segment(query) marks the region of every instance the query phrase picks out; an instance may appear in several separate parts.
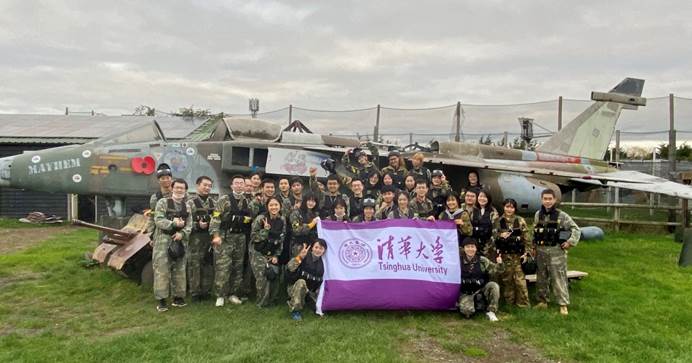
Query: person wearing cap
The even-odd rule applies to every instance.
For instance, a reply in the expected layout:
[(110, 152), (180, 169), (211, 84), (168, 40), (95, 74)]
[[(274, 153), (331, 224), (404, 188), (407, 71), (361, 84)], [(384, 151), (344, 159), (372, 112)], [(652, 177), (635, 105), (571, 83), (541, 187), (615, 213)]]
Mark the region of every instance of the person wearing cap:
[(186, 275), (186, 263), (189, 246), (188, 242), (192, 227), (192, 216), (187, 205), (187, 194), (188, 186), (186, 181), (182, 179), (175, 179), (171, 185), (171, 193), (158, 201), (154, 210), (154, 216), (156, 228), (154, 234), (152, 256), (153, 280), (153, 291), (158, 303), (156, 309), (160, 312), (168, 311), (167, 299), (172, 298), (172, 307), (186, 307), (185, 299), (187, 282)]
[(382, 169), (382, 173), (383, 175), (388, 173), (392, 175), (395, 186), (400, 189), (404, 189), (403, 188), (404, 179), (408, 171), (403, 160), (399, 151), (395, 150), (390, 152), (388, 157), (389, 165)]
[(416, 152), (411, 159), (412, 164), (413, 168), (411, 169), (411, 173), (417, 174), (419, 176), (424, 178), (429, 185), (431, 181), (431, 173), (429, 169), (424, 166), (424, 155), (420, 152)]
[(382, 189), (380, 198), (376, 204), (377, 208), (375, 214), (375, 218), (378, 220), (382, 220), (387, 219), (389, 214), (393, 209), (395, 207), (394, 203), (394, 199), (397, 192), (394, 187), (385, 185)]
[(375, 214), (375, 208), (376, 202), (374, 198), (366, 197), (363, 201), (362, 206), (362, 210), (361, 214), (353, 217), (352, 222), (371, 222), (377, 220)]
[(432, 181), (428, 193), (428, 199), (432, 200), (433, 206), (433, 215), (437, 216), (445, 210), (445, 204), (447, 195), (451, 192), (451, 188), (449, 184), (445, 178), (443, 171), (439, 169), (434, 169), (431, 174)]
[(436, 216), (434, 213), (434, 207), (432, 201), (427, 197), (428, 193), (428, 189), (426, 181), (422, 178), (416, 179), (416, 195), (411, 201), (409, 205), (415, 216), (420, 219), (435, 220)]
[(459, 310), (462, 316), (469, 318), (477, 312), (485, 312), (490, 321), (498, 321), (496, 314), (500, 296), (500, 289), (498, 284), (489, 279), (490, 274), (499, 273), (504, 270), (503, 262), (501, 255), (498, 255), (494, 263), (487, 258), (476, 253), (477, 249), (476, 240), (471, 237), (467, 237), (462, 241), (463, 252), (461, 258), (461, 283), (460, 296), (458, 302)]
[[(357, 149), (350, 150), (343, 155), (341, 161), (343, 165), (360, 179), (363, 183), (367, 183), (367, 180), (374, 170), (379, 173), (379, 169), (370, 161), (369, 161), (367, 153), (363, 150), (359, 148), (355, 148)], [(351, 154), (355, 159), (357, 163), (352, 163), (351, 159)]]
[(153, 235), (155, 230), (154, 213), (158, 201), (165, 197), (170, 197), (172, 190), (172, 172), (170, 167), (168, 164), (162, 163), (157, 167), (156, 175), (159, 186), (159, 191), (151, 195), (149, 202), (149, 207), (148, 220), (145, 231), (153, 240)]

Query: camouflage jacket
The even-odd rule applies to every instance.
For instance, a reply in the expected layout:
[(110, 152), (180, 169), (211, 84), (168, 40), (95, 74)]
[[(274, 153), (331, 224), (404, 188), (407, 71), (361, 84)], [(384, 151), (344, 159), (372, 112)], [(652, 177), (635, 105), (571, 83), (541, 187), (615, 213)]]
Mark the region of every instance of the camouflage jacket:
[(149, 207), (150, 211), (145, 231), (146, 233), (151, 235), (154, 231), (156, 227), (154, 219), (157, 203), (160, 199), (171, 196), (171, 192), (163, 193), (159, 192), (152, 194), (149, 201)]
[[(559, 209), (557, 209), (558, 215), (557, 221), (561, 229), (570, 231), (571, 235), (567, 241), (569, 243), (573, 246), (577, 245), (580, 239), (580, 230), (578, 226), (570, 216), (566, 213)], [(540, 210), (535, 213), (534, 220), (534, 226), (541, 222), (545, 223), (549, 221), (550, 217), (546, 214), (544, 217), (543, 221), (539, 221)]]
[[(490, 274), (491, 275), (504, 272), (505, 268), (503, 263), (494, 263), (484, 256), (479, 256), (481, 272)], [(462, 265), (471, 264), (472, 260), (468, 258), (466, 254), (462, 252), (461, 261)], [(462, 271), (464, 267), (462, 266)]]
[(154, 217), (156, 228), (154, 236), (154, 243), (157, 243), (161, 241), (170, 241), (176, 230), (181, 233), (185, 242), (188, 240), (192, 229), (192, 216), (187, 208), (186, 199), (181, 202), (174, 202), (175, 212), (180, 213), (186, 210), (188, 214), (183, 227), (176, 227), (170, 214), (173, 211), (169, 211), (169, 204), (168, 200), (174, 200), (171, 198), (162, 198), (157, 203), (155, 208)]
[(422, 202), (415, 198), (410, 202), (409, 207), (413, 212), (416, 217), (423, 219), (429, 216), (433, 215), (434, 206), (432, 201), (426, 197)]
[[(187, 199), (187, 206), (189, 211), (192, 216), (192, 232), (202, 232), (207, 233), (209, 229), (209, 224), (211, 220), (212, 215), (217, 203), (212, 196), (208, 196), (205, 200), (201, 198), (197, 195), (189, 195)], [(203, 219), (207, 219), (207, 228), (203, 229), (203, 230), (199, 228), (199, 222), (203, 214), (207, 216)], [(198, 200), (200, 205), (202, 206), (202, 210), (198, 208), (196, 200)]]
[[(471, 222), (470, 216), (468, 212), (462, 209), (457, 209), (455, 212), (451, 213), (447, 210), (443, 211), (438, 217), (439, 220), (454, 220), (461, 219), (462, 223), (461, 225), (457, 225), (457, 229), (458, 233), (462, 236), (471, 236), (473, 232), (473, 228)], [(460, 244), (463, 241), (459, 241)]]
[[(220, 235), (224, 232), (221, 227), (223, 221), (222, 220), (226, 214), (230, 213), (231, 205), (230, 199), (233, 194), (229, 195), (228, 194), (220, 197), (213, 212), (209, 230), (210, 235)], [(238, 205), (238, 212), (245, 215), (241, 223), (249, 225), (252, 221), (252, 216), (256, 215), (251, 208), (251, 204), (242, 193), (239, 197), (235, 197)]]
[[(520, 216), (515, 215), (511, 217), (507, 217), (503, 214), (500, 218), (496, 219), (493, 224), (493, 240), (497, 240), (502, 232), (510, 232), (514, 227), (515, 219), (521, 231), (521, 236), (524, 246), (525, 251), (529, 251), (532, 245), (531, 239), (530, 238), (529, 229), (525, 219)], [(501, 228), (502, 220), (506, 220), (506, 229)]]
[(262, 255), (274, 257), (277, 257), (281, 254), (283, 246), (283, 242), (286, 232), (286, 218), (280, 215), (278, 217), (283, 223), (279, 232), (280, 236), (278, 244), (270, 244), (270, 230), (264, 228), (264, 221), (267, 217), (263, 214), (261, 214), (255, 218), (252, 224), (250, 240), (254, 247), (260, 244), (265, 244), (263, 251), (267, 251)]

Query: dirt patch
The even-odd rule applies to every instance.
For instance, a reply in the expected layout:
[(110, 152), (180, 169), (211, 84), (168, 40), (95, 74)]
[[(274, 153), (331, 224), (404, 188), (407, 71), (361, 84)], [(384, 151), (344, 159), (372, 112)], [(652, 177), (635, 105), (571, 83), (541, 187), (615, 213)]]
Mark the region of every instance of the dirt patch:
[(26, 228), (0, 228), (0, 254), (7, 254), (26, 249), (35, 245), (47, 239), (57, 235), (64, 235), (75, 229), (73, 227), (67, 226), (62, 226), (60, 227), (48, 227)]
[[(475, 325), (468, 328), (486, 330), (478, 336), (455, 338), (453, 333), (443, 337), (433, 337), (423, 331), (412, 329), (404, 331), (407, 340), (401, 346), (402, 355), (409, 360), (419, 362), (490, 362), (528, 362), (545, 363), (554, 361), (544, 357), (538, 350), (516, 342), (512, 341), (511, 334), (499, 327), (491, 327), (484, 324), (476, 326)], [(458, 326), (459, 322), (450, 322), (443, 325), (452, 326)]]
[(18, 273), (12, 276), (0, 277), (0, 289), (4, 288), (10, 285), (17, 283), (28, 281), (39, 279), (41, 275), (38, 273), (32, 273), (26, 272), (28, 273)]

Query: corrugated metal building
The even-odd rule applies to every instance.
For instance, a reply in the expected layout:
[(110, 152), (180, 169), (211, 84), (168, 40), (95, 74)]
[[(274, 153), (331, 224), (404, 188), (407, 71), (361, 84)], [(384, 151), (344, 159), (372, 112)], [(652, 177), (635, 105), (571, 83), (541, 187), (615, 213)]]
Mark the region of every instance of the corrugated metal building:
[[(177, 117), (78, 115), (52, 115), (0, 114), (0, 157), (15, 155), (28, 151), (44, 149), (73, 144), (81, 144), (110, 134), (124, 131), (146, 122), (157, 121), (167, 139), (182, 139), (203, 124), (207, 120)], [(17, 218), (26, 216), (29, 212), (36, 211), (66, 217), (68, 212), (68, 195), (63, 194), (27, 191), (10, 188), (0, 188), (0, 217)], [(86, 220), (93, 220), (95, 214), (105, 214), (106, 210), (104, 198), (96, 198), (92, 196), (79, 196), (79, 218)], [(129, 198), (126, 202), (132, 208), (147, 206), (147, 198)]]

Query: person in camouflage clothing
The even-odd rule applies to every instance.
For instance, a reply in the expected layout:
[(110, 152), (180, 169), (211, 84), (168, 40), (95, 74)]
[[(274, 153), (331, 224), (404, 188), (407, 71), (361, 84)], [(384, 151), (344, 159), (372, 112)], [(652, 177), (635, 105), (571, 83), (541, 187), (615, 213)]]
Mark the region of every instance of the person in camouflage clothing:
[(207, 257), (211, 252), (211, 237), (209, 234), (209, 225), (212, 213), (215, 208), (216, 204), (214, 200), (209, 194), (211, 190), (213, 183), (210, 177), (206, 176), (200, 176), (196, 181), (196, 195), (192, 195), (188, 198), (187, 205), (193, 220), (192, 230), (189, 240), (189, 246), (187, 256), (187, 276), (189, 289), (193, 302), (202, 300), (209, 293), (213, 280), (213, 268), (211, 258)]
[(291, 226), (292, 232), (290, 247), (290, 258), (295, 257), (305, 245), (309, 246), (317, 237), (316, 225), (319, 219), (319, 204), (317, 196), (308, 192), (305, 196), (300, 208), (294, 210), (291, 214), (289, 220)]
[(289, 299), (289, 306), (291, 313), (292, 319), (298, 321), (302, 320), (302, 311), (306, 301), (306, 297), (310, 297), (311, 302), (316, 302), (318, 291), (322, 283), (324, 272), (324, 267), (322, 257), (326, 251), (327, 247), (325, 240), (321, 239), (317, 239), (310, 245), (305, 244), (298, 254), (290, 260), (287, 266), (289, 273), (289, 285), (288, 289)]
[(390, 152), (388, 157), (389, 165), (382, 169), (382, 174), (391, 174), (393, 178), (394, 185), (399, 189), (404, 189), (404, 179), (408, 172), (404, 161), (401, 157), (400, 152), (395, 150)]
[(192, 217), (187, 207), (186, 201), (187, 183), (182, 179), (175, 179), (172, 184), (172, 196), (160, 199), (155, 208), (154, 217), (156, 227), (154, 234), (152, 258), (152, 264), (154, 272), (154, 279), (153, 288), (155, 297), (158, 301), (157, 310), (163, 312), (168, 310), (167, 303), (168, 298), (173, 297), (172, 305), (176, 307), (182, 307), (186, 305), (184, 299), (186, 292), (186, 255), (173, 256), (170, 250), (171, 245), (176, 242), (182, 243), (185, 250), (192, 226)]
[[(341, 161), (343, 166), (353, 173), (359, 179), (365, 184), (367, 184), (369, 176), (374, 172), (379, 172), (378, 168), (370, 161), (369, 161), (367, 153), (363, 150), (359, 149), (353, 149), (343, 154)], [(356, 163), (351, 162), (351, 156), (356, 159)]]
[(519, 307), (529, 307), (529, 300), (527, 286), (524, 273), (521, 266), (531, 248), (531, 242), (529, 235), (528, 227), (524, 219), (516, 214), (517, 206), (517, 202), (513, 199), (507, 199), (503, 201), (503, 215), (495, 221), (493, 229), (493, 236), (495, 247), (497, 254), (503, 257), (505, 268), (504, 272), (500, 276), (503, 294), (506, 303), (511, 305), (513, 304)]
[[(257, 300), (256, 302), (259, 307), (266, 307), (269, 303), (271, 292), (271, 288), (276, 286), (275, 282), (278, 274), (278, 258), (282, 251), (283, 243), (286, 231), (286, 220), (281, 214), (281, 201), (276, 197), (269, 197), (265, 206), (266, 212), (256, 217), (252, 225), (251, 240), (251, 247), (249, 251), (250, 261), (256, 282)], [(268, 268), (274, 268), (277, 273), (272, 281), (268, 281), (267, 272)]]
[(425, 180), (419, 177), (416, 182), (416, 196), (410, 202), (409, 207), (413, 212), (416, 218), (420, 219), (435, 220), (434, 209), (433, 204), (431, 200), (427, 198), (428, 190), (427, 184)]
[(439, 169), (432, 170), (431, 176), (432, 180), (431, 185), (428, 191), (428, 198), (433, 204), (433, 211), (432, 215), (437, 216), (445, 210), (445, 205), (447, 196), (451, 192), (451, 188), (445, 178), (443, 171)]
[(451, 191), (447, 197), (446, 202), (446, 209), (438, 217), (439, 220), (452, 220), (455, 222), (457, 229), (458, 241), (460, 252), (460, 256), (463, 252), (461, 246), (462, 241), (467, 237), (470, 237), (472, 233), (472, 226), (469, 213), (465, 210), (461, 208), (459, 197), (455, 192)]
[(496, 314), (500, 296), (500, 289), (497, 283), (489, 280), (489, 275), (495, 273), (500, 273), (503, 269), (503, 262), (501, 256), (496, 257), (497, 265), (485, 257), (477, 254), (477, 248), (476, 241), (471, 237), (466, 237), (462, 243), (464, 252), (461, 257), (461, 284), (460, 295), (458, 303), (460, 313), (465, 317), (469, 318), (479, 310), (484, 310), (489, 320), (494, 321), (498, 321)]
[(169, 165), (162, 162), (157, 169), (156, 174), (160, 190), (153, 194), (151, 196), (149, 200), (149, 210), (147, 224), (144, 231), (153, 239), (154, 230), (155, 230), (154, 213), (158, 201), (165, 197), (169, 197), (171, 193), (172, 173)]
[(217, 297), (216, 306), (223, 306), (225, 302), (225, 297), (230, 294), (229, 301), (234, 304), (242, 304), (242, 300), (238, 297), (243, 279), (243, 260), (246, 250), (246, 231), (250, 229), (253, 214), (248, 201), (244, 195), (244, 179), (241, 175), (232, 176), (231, 183), (232, 194), (221, 196), (212, 215), (209, 231), (212, 238), (212, 245), (214, 250), (215, 270), (215, 293)]
[(541, 193), (542, 206), (540, 210), (536, 212), (534, 219), (534, 231), (533, 240), (537, 266), (536, 292), (538, 301), (536, 308), (546, 308), (549, 300), (549, 287), (551, 288), (560, 307), (560, 314), (568, 316), (569, 295), (567, 273), (567, 251), (578, 244), (580, 237), (580, 229), (568, 214), (556, 208), (555, 192), (550, 189), (546, 189)]

